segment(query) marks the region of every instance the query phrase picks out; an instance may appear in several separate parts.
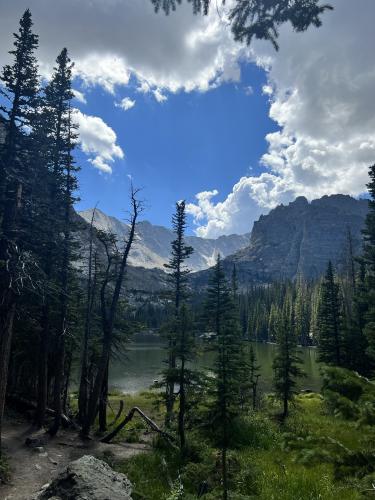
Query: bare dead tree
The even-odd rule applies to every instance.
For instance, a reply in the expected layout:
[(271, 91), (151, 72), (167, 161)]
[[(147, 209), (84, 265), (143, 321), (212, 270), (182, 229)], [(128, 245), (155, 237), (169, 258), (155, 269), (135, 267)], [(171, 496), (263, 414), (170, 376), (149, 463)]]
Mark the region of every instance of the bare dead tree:
[(89, 382), (88, 377), (88, 357), (89, 341), (91, 330), (91, 321), (95, 292), (94, 294), (93, 264), (93, 247), (94, 223), (96, 211), (96, 206), (95, 206), (92, 214), (89, 231), (89, 244), (88, 267), (88, 272), (86, 298), (85, 325), (82, 346), (81, 368), (79, 392), (78, 404), (79, 408), (79, 418), (82, 423), (87, 418), (88, 389)]
[(114, 337), (114, 329), (116, 316), (119, 300), (127, 270), (129, 254), (135, 237), (136, 227), (139, 215), (143, 210), (143, 203), (138, 199), (139, 189), (135, 189), (132, 185), (130, 196), (131, 210), (128, 236), (120, 253), (118, 271), (116, 275), (113, 291), (109, 289), (110, 277), (110, 272), (113, 260), (107, 258), (107, 267), (100, 294), (102, 331), (103, 332), (101, 353), (95, 378), (89, 400), (87, 416), (83, 424), (81, 434), (83, 438), (88, 437), (91, 427), (95, 420), (98, 410), (100, 394), (101, 395), (109, 361)]

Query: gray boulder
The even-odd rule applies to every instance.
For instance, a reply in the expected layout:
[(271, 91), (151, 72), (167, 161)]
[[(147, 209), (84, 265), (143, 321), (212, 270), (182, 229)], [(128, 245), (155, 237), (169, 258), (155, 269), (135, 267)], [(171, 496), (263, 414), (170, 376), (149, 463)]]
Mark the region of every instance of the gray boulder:
[(91, 456), (86, 455), (70, 463), (64, 471), (58, 475), (56, 479), (34, 498), (37, 500), (131, 500), (132, 487), (130, 482), (124, 474), (118, 473), (112, 470), (106, 463)]

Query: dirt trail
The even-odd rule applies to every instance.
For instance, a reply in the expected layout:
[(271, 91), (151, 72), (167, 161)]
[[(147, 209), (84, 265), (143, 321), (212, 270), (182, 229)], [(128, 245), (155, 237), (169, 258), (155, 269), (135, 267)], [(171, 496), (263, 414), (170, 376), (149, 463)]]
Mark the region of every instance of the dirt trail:
[(45, 484), (51, 482), (55, 475), (71, 461), (87, 454), (99, 457), (104, 453), (112, 452), (114, 461), (121, 460), (146, 451), (150, 449), (148, 445), (142, 444), (106, 444), (95, 441), (82, 442), (76, 433), (64, 430), (57, 436), (49, 441), (41, 453), (25, 446), (25, 439), (36, 430), (28, 423), (19, 419), (6, 420), (3, 426), (3, 441), (4, 451), (9, 461), (12, 475), (10, 485), (0, 485), (0, 500), (30, 500), (35, 493)]

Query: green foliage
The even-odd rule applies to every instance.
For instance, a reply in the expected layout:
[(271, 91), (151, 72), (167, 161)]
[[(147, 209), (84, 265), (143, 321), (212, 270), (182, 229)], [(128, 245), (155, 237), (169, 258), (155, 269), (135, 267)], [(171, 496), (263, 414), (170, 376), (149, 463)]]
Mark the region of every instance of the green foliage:
[(323, 373), (323, 386), (322, 391), (328, 408), (331, 412), (344, 418), (357, 421), (359, 425), (373, 425), (375, 421), (375, 384), (367, 379), (361, 376), (356, 373), (342, 368), (331, 367), (325, 369)]
[(11, 476), (9, 464), (7, 460), (4, 456), (0, 456), (0, 485), (9, 482)]
[(283, 411), (282, 418), (287, 417), (289, 409), (288, 407), (289, 403), (293, 398), (296, 392), (296, 387), (297, 379), (303, 375), (299, 366), (301, 362), (297, 350), (297, 343), (295, 333), (294, 311), (291, 300), (286, 300), (280, 317), (277, 324), (277, 351), (273, 362), (275, 391), (280, 400), (283, 404)]
[[(271, 41), (276, 51), (279, 47), (277, 42), (279, 27), (283, 24), (287, 22), (291, 23), (293, 30), (300, 32), (305, 31), (312, 25), (318, 27), (322, 25), (321, 16), (326, 10), (333, 8), (327, 4), (321, 5), (319, 0), (294, 0), (286, 2), (282, 0), (238, 0), (232, 5), (228, 16), (235, 41), (245, 42), (248, 46), (253, 39), (267, 40)], [(183, 0), (151, 0), (157, 13), (161, 8), (167, 14), (176, 10), (177, 6), (181, 4)], [(207, 16), (211, 4), (211, 0), (187, 0), (187, 2), (192, 4), (194, 14), (202, 13)], [(225, 0), (222, 0), (222, 4), (225, 4)]]
[(321, 285), (319, 306), (318, 307), (318, 338), (319, 360), (325, 363), (338, 366), (343, 366), (345, 356), (344, 349), (343, 327), (342, 318), (342, 302), (341, 293), (339, 285), (336, 281), (333, 269), (332, 263), (329, 261), (326, 273)]
[(364, 233), (364, 245), (363, 262), (365, 274), (364, 279), (364, 284), (362, 292), (362, 307), (365, 320), (364, 330), (368, 341), (368, 353), (375, 364), (375, 165), (372, 165), (369, 170), (370, 181), (367, 186), (370, 196), (369, 207), (369, 211), (367, 215)]
[(242, 415), (238, 417), (232, 422), (230, 431), (232, 436), (231, 440), (233, 448), (251, 447), (253, 449), (268, 449), (275, 445), (278, 441), (278, 433), (275, 424), (259, 412), (253, 412), (244, 416)]

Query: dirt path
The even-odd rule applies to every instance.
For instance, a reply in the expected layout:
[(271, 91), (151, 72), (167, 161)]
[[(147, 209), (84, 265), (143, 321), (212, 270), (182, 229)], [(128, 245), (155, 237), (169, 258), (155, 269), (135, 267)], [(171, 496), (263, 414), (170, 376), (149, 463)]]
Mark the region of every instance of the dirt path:
[(35, 431), (28, 423), (22, 420), (5, 420), (3, 428), (3, 439), (4, 451), (9, 460), (12, 476), (10, 485), (0, 485), (0, 500), (30, 500), (35, 493), (45, 484), (51, 482), (55, 475), (71, 461), (87, 454), (99, 457), (105, 453), (113, 453), (114, 462), (149, 450), (149, 446), (142, 444), (106, 444), (95, 441), (82, 442), (75, 433), (68, 431), (63, 431), (57, 436), (49, 441), (41, 452), (25, 447), (25, 438)]

